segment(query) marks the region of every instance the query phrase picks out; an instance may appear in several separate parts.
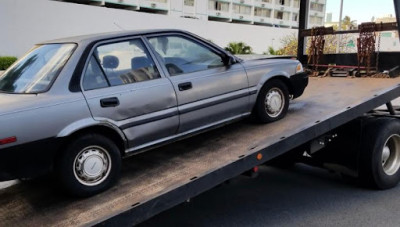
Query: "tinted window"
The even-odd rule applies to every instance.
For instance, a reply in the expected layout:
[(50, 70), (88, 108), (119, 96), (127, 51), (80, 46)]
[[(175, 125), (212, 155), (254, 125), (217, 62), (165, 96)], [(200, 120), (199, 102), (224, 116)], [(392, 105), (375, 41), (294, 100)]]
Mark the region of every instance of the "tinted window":
[(48, 90), (52, 82), (57, 76), (71, 55), (76, 45), (74, 44), (47, 44), (43, 45), (37, 46), (29, 52), (15, 64), (8, 69), (0, 78), (0, 91), (11, 93), (38, 93)]
[(160, 78), (160, 74), (148, 52), (140, 39), (136, 39), (132, 40), (102, 45), (96, 48), (94, 55), (98, 59), (105, 74), (111, 86), (113, 86), (138, 82)]
[(159, 37), (149, 38), (149, 41), (163, 61), (167, 69), (171, 76), (205, 70), (212, 68), (224, 66), (223, 62), (221, 57), (207, 48), (203, 46), (198, 43), (186, 38), (179, 36), (161, 36)]
[(92, 56), (87, 67), (83, 80), (83, 86), (84, 90), (90, 90), (94, 89), (107, 87), (109, 86), (102, 71), (101, 70), (99, 65), (96, 59)]

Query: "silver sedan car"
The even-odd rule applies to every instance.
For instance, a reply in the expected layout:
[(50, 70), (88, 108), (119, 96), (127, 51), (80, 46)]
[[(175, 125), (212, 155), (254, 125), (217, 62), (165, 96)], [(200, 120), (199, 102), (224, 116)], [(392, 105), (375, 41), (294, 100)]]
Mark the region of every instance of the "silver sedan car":
[(53, 171), (66, 191), (77, 196), (90, 196), (105, 190), (114, 184), (120, 175), (121, 158), (198, 133), (253, 114), (262, 124), (282, 119), (288, 111), (289, 100), (300, 96), (308, 83), (308, 77), (299, 61), (290, 59), (258, 59), (244, 60), (234, 56), (214, 44), (188, 32), (177, 30), (147, 30), (90, 35), (56, 40), (38, 44), (6, 71), (0, 78), (0, 180), (33, 177)]

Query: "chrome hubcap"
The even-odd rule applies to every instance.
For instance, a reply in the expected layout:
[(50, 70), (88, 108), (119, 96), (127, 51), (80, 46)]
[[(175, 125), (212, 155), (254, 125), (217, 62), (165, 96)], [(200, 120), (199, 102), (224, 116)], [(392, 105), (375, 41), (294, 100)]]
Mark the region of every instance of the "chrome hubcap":
[(76, 157), (74, 161), (74, 165), (73, 167), (75, 176), (78, 181), (83, 184), (89, 186), (94, 186), (99, 184), (103, 182), (108, 176), (110, 172), (111, 168), (110, 156), (104, 148), (96, 146), (91, 146), (82, 150)]
[(275, 117), (279, 116), (283, 109), (285, 104), (284, 96), (282, 91), (280, 89), (276, 88), (273, 88), (269, 90), (270, 91), (266, 94), (265, 101), (265, 109), (267, 114), (271, 117)]
[(391, 135), (386, 141), (382, 151), (382, 160), (381, 158), (382, 165), (384, 172), (388, 175), (393, 175), (399, 170), (400, 166), (400, 136), (398, 135)]

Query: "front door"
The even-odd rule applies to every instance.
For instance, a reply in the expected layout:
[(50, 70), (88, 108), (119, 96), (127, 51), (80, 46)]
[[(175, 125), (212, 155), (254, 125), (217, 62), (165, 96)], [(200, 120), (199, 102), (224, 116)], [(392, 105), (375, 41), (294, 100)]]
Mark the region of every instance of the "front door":
[(220, 53), (193, 37), (180, 34), (165, 35), (148, 37), (149, 42), (157, 54), (176, 90), (180, 115), (180, 123), (179, 132), (182, 133), (207, 127), (239, 116), (245, 112), (248, 108), (249, 103), (248, 90), (248, 81), (246, 73), (241, 64), (225, 65)]
[(130, 147), (139, 148), (176, 134), (179, 124), (179, 120), (176, 96), (174, 89), (170, 81), (161, 74), (141, 38), (134, 38), (129, 40), (108, 41), (98, 44), (94, 49), (87, 64), (82, 82), (83, 92), (93, 116), (97, 121), (107, 121), (121, 128), (128, 139)]

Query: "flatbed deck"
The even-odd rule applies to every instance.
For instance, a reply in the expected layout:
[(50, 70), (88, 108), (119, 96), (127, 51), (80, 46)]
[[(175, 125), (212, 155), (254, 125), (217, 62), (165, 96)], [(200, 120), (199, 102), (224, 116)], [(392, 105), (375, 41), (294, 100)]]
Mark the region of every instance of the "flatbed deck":
[[(375, 108), (400, 96), (400, 78), (388, 79), (366, 78), (310, 78), (310, 83), (304, 95), (292, 102), (287, 116), (283, 120), (265, 125), (257, 124), (247, 120), (242, 121), (178, 142), (124, 160), (122, 176), (118, 184), (104, 193), (85, 199), (65, 198), (52, 183), (47, 181), (36, 181), (18, 184), (0, 191), (0, 226), (57, 226), (111, 224), (119, 224), (132, 225), (143, 221), (250, 169), (292, 149), (354, 119)], [(256, 158), (259, 153), (263, 154), (261, 161)]]

